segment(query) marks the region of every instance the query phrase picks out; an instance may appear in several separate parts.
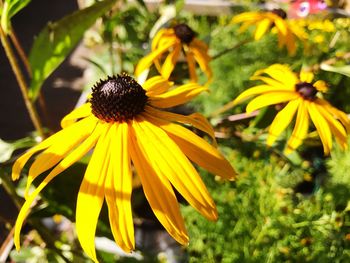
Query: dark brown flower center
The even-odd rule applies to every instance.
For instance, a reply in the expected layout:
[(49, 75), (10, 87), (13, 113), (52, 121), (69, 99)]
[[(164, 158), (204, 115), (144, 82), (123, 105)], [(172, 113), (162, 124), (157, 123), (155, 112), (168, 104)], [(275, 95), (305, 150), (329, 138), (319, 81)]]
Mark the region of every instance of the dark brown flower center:
[(187, 25), (183, 23), (176, 25), (173, 28), (178, 39), (182, 40), (180, 41), (186, 44), (190, 44), (194, 37), (195, 37), (196, 33)]
[(318, 92), (316, 88), (310, 83), (305, 82), (301, 82), (295, 85), (296, 90), (303, 98), (307, 100), (311, 100), (311, 101), (315, 99), (316, 97), (317, 92)]
[(146, 91), (131, 77), (124, 73), (121, 75), (110, 77), (106, 80), (102, 80), (94, 85), (92, 89), (92, 96), (90, 100), (91, 104), (92, 112), (96, 117), (107, 122), (122, 122), (127, 121), (133, 118), (143, 111), (147, 101)]
[(283, 19), (286, 19), (287, 18), (287, 14), (283, 9), (279, 8), (278, 9), (274, 9), (269, 12), (271, 12), (280, 17)]

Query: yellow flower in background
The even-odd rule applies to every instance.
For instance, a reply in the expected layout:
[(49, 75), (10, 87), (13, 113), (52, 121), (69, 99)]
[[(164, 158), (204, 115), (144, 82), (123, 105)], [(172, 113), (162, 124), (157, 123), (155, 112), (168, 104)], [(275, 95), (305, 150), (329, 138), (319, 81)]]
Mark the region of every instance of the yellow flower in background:
[(274, 64), (267, 68), (256, 72), (252, 78), (256, 80), (262, 80), (264, 84), (250, 88), (239, 95), (232, 103), (236, 104), (253, 96), (259, 95), (249, 102), (246, 109), (247, 113), (257, 110), (270, 105), (281, 104), (286, 104), (283, 108), (276, 116), (270, 126), (267, 140), (267, 144), (271, 146), (277, 138), (286, 128), (292, 121), (296, 114), (295, 125), (290, 138), (287, 143), (286, 153), (289, 153), (297, 148), (307, 136), (310, 118), (316, 128), (324, 148), (324, 153), (329, 154), (332, 147), (332, 133), (342, 148), (347, 148), (347, 134), (350, 130), (350, 122), (348, 116), (343, 112), (330, 105), (327, 101), (317, 96), (321, 92), (325, 92), (327, 87), (324, 81), (320, 80), (313, 83), (314, 75), (310, 72), (301, 71), (299, 77), (290, 70), (288, 66), (278, 64)]
[(181, 54), (183, 54), (188, 65), (190, 80), (197, 83), (198, 78), (196, 72), (196, 64), (198, 64), (200, 68), (206, 75), (208, 79), (208, 83), (212, 78), (212, 71), (209, 65), (211, 58), (208, 54), (208, 46), (202, 41), (196, 38), (196, 34), (187, 24), (178, 24), (171, 28), (164, 28), (158, 31), (153, 40), (152, 43), (151, 53), (140, 60), (135, 70), (135, 76), (139, 76), (153, 64), (155, 65), (157, 69), (164, 78), (168, 79), (173, 71), (177, 62), (179, 61)]
[(278, 37), (278, 44), (280, 49), (285, 45), (290, 55), (294, 55), (296, 52), (296, 38), (303, 40), (307, 39), (307, 35), (303, 28), (296, 25), (291, 26), (287, 20), (286, 21), (287, 15), (282, 9), (274, 9), (270, 11), (259, 11), (245, 12), (238, 15), (234, 16), (231, 22), (234, 23), (242, 23), (239, 31), (244, 32), (248, 28), (253, 25), (257, 26), (254, 33), (254, 39), (259, 40), (269, 31), (276, 32)]
[[(94, 147), (93, 152), (78, 193), (76, 213), (76, 227), (79, 240), (83, 250), (97, 263), (94, 241), (97, 222), (104, 200), (107, 204), (111, 229), (116, 243), (126, 252), (133, 250), (135, 246), (131, 204), (132, 184), (132, 163), (141, 181), (145, 195), (155, 215), (172, 237), (184, 246), (189, 240), (173, 187), (196, 209), (209, 220), (217, 220), (217, 212), (214, 202), (190, 160), (207, 170), (226, 179), (234, 179), (236, 174), (233, 168), (218, 150), (203, 139), (180, 124), (189, 124), (207, 133), (214, 139), (214, 131), (205, 118), (197, 113), (186, 116), (161, 110), (187, 102), (206, 89), (198, 84), (192, 83), (180, 86), (171, 90), (172, 84), (160, 76), (151, 78), (141, 86), (130, 76), (124, 74), (104, 80), (94, 85), (89, 101), (63, 118), (61, 124), (63, 129), (29, 150), (16, 161), (13, 167), (12, 178), (17, 180), (24, 166), (33, 155), (38, 153), (37, 157), (31, 165), (29, 170), (24, 204), (19, 213), (15, 227), (14, 241), (17, 249), (20, 249), (20, 232), (25, 219), (35, 198), (50, 181), (80, 159)], [(45, 171), (50, 171), (35, 190), (29, 194), (29, 188), (34, 180)]]

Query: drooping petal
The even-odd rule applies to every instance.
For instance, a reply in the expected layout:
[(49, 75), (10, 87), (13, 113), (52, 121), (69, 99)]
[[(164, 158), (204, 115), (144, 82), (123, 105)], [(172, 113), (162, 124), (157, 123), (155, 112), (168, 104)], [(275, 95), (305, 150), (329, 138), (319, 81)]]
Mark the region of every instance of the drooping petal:
[(23, 223), (27, 215), (34, 200), (47, 184), (59, 174), (65, 170), (84, 156), (96, 143), (101, 133), (102, 124), (98, 124), (96, 128), (90, 137), (89, 137), (73, 151), (66, 156), (45, 178), (35, 190), (28, 197), (22, 207), (20, 211), (15, 225), (14, 240), (15, 245), (17, 250), (21, 249), (20, 248), (20, 234)]
[(180, 148), (183, 153), (191, 160), (196, 163), (200, 166), (212, 173), (220, 176), (225, 179), (232, 180), (234, 179), (237, 173), (234, 170), (230, 164), (219, 151), (208, 143), (206, 141), (187, 129), (179, 125), (170, 122), (152, 115), (146, 113), (145, 115), (148, 121), (152, 122), (153, 124), (162, 128), (168, 135)]
[(173, 122), (179, 122), (185, 124), (189, 124), (202, 131), (206, 133), (210, 136), (216, 146), (216, 141), (214, 131), (212, 127), (206, 118), (202, 115), (198, 113), (191, 114), (187, 116), (170, 112), (167, 112), (159, 110), (149, 106), (145, 106), (145, 110), (149, 115)]
[(117, 125), (112, 125), (110, 132), (114, 136), (111, 136), (110, 149), (110, 160), (111, 162), (108, 168), (107, 176), (105, 184), (105, 194), (108, 210), (110, 225), (115, 241), (125, 252), (129, 252), (133, 250), (135, 246), (134, 233), (131, 204), (132, 180), (131, 164), (130, 155), (128, 147), (128, 125), (125, 123), (121, 123)]
[(277, 16), (277, 18), (273, 13), (274, 17), (274, 24), (280, 34), (284, 37), (287, 35), (288, 27), (287, 23), (284, 20)]
[(49, 147), (38, 156), (31, 166), (29, 170), (27, 182), (25, 192), (25, 198), (27, 198), (29, 189), (32, 183), (39, 175), (48, 170), (54, 166), (60, 161), (73, 149), (84, 140), (91, 135), (96, 126), (97, 122), (95, 118), (86, 118), (79, 123), (79, 125), (75, 125), (74, 129), (69, 133), (64, 134), (60, 139), (61, 141), (56, 143)]
[(316, 101), (317, 104), (321, 105), (337, 119), (343, 124), (347, 132), (350, 133), (350, 120), (347, 114), (340, 110), (334, 107), (326, 101), (322, 99), (317, 98)]
[(267, 140), (267, 145), (271, 146), (275, 141), (278, 137), (286, 128), (291, 122), (300, 103), (300, 100), (293, 100), (288, 103), (276, 116), (273, 121), (269, 129), (269, 134)]
[(17, 180), (24, 166), (31, 156), (35, 155), (34, 154), (47, 148), (54, 144), (58, 143), (58, 144), (62, 143), (62, 138), (68, 136), (72, 131), (81, 129), (81, 127), (84, 127), (89, 120), (88, 119), (84, 119), (54, 134), (43, 141), (29, 150), (16, 160), (13, 166), (12, 171), (12, 178), (13, 180)]
[(147, 199), (155, 215), (170, 235), (181, 244), (187, 245), (189, 240), (182, 216), (181, 216), (178, 203), (174, 192), (168, 179), (158, 175), (152, 168), (150, 164), (149, 158), (146, 154), (136, 138), (132, 127), (130, 123), (129, 128), (131, 132), (129, 135), (129, 145), (132, 161), (141, 180), (144, 192)]
[(298, 98), (299, 96), (296, 92), (282, 91), (276, 91), (274, 92), (270, 92), (259, 96), (250, 101), (246, 108), (246, 112), (249, 113), (253, 112), (255, 110), (268, 106), (293, 100)]
[(243, 13), (242, 13), (233, 17), (231, 21), (231, 23), (241, 23), (241, 22), (253, 20), (254, 21), (258, 21), (263, 18), (263, 15), (257, 12), (245, 12)]
[(326, 108), (319, 104), (315, 103), (315, 105), (318, 110), (323, 116), (328, 123), (331, 131), (334, 136), (339, 144), (343, 149), (347, 148), (347, 134), (344, 128), (340, 122), (333, 117), (331, 113), (326, 110)]
[(104, 199), (104, 187), (107, 170), (109, 164), (110, 156), (109, 144), (110, 138), (115, 134), (109, 134), (108, 132), (111, 125), (105, 123), (103, 133), (99, 139), (87, 168), (78, 194), (76, 210), (76, 229), (78, 238), (83, 249), (87, 254), (91, 258), (96, 262), (98, 262), (96, 257), (95, 244), (94, 242), (97, 223)]
[(324, 154), (327, 155), (330, 153), (330, 149), (332, 148), (332, 137), (329, 125), (320, 112), (319, 112), (314, 103), (307, 103), (308, 109), (311, 119), (315, 126), (322, 142), (324, 150)]
[(61, 127), (64, 128), (65, 128), (72, 124), (76, 122), (77, 119), (88, 117), (90, 114), (91, 116), (91, 103), (85, 103), (79, 107), (75, 109), (64, 117), (61, 121)]
[(290, 138), (287, 143), (287, 147), (285, 151), (286, 155), (293, 151), (300, 146), (304, 139), (306, 138), (309, 126), (309, 119), (307, 105), (309, 105), (309, 103), (301, 99), (299, 99), (300, 101), (298, 109), (298, 111), (294, 128)]
[(165, 38), (163, 37), (168, 37), (173, 35), (173, 30), (170, 30), (166, 28), (162, 28), (157, 32), (152, 41), (152, 44), (151, 49), (153, 50), (157, 49), (157, 48), (159, 44), (160, 39)]
[(202, 92), (208, 90), (207, 88), (195, 83), (190, 83), (178, 87), (165, 93), (155, 96), (149, 98), (150, 104), (153, 106), (161, 108), (169, 108), (178, 105), (183, 104), (189, 101), (193, 98), (195, 97)]
[(161, 70), (161, 74), (164, 78), (168, 79), (174, 69), (180, 54), (181, 49), (181, 45), (179, 45), (174, 47), (174, 50), (171, 51), (165, 60), (162, 66)]
[(301, 82), (303, 82), (312, 83), (314, 76), (314, 74), (310, 71), (306, 71), (302, 70), (300, 73), (300, 78)]
[(188, 52), (186, 52), (186, 58), (188, 66), (189, 71), (190, 79), (192, 82), (197, 82), (198, 80), (196, 72), (196, 64), (193, 53), (190, 51)]
[(206, 75), (209, 82), (212, 78), (212, 71), (209, 65), (210, 60), (211, 62), (211, 57), (205, 52), (204, 52), (196, 47), (191, 47), (190, 49), (194, 56), (194, 58), (200, 67), (201, 69)]
[(287, 34), (285, 40), (285, 42), (288, 52), (290, 56), (294, 56), (296, 52), (296, 47), (297, 49), (295, 38), (291, 31), (289, 30), (288, 29)]
[(215, 205), (209, 193), (199, 175), (187, 158), (179, 148), (168, 136), (162, 129), (151, 123), (146, 121), (140, 117), (140, 120), (133, 125), (138, 142), (139, 147), (143, 149), (143, 151), (149, 158), (150, 164), (159, 177), (166, 177), (176, 189), (189, 203), (193, 207), (209, 220), (217, 220), (217, 213)]
[(134, 75), (137, 76), (141, 75), (142, 72), (147, 69), (152, 65), (152, 62), (160, 56), (176, 43), (176, 40), (172, 41), (170, 41), (165, 45), (158, 49), (157, 49), (141, 59), (137, 65), (135, 70)]
[(264, 19), (258, 22), (254, 35), (254, 39), (257, 40), (261, 39), (262, 37), (270, 27), (272, 23), (272, 21), (267, 18)]
[(173, 82), (169, 82), (168, 80), (161, 76), (156, 76), (147, 80), (142, 86), (146, 91), (146, 95), (149, 96), (153, 96), (161, 94), (169, 90), (170, 88), (173, 84)]

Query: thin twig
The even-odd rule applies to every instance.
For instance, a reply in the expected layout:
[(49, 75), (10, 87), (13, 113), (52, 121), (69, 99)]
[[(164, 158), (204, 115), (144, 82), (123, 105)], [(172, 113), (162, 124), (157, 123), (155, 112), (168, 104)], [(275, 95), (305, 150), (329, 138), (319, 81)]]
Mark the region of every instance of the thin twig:
[(0, 24), (0, 34), (1, 42), (4, 48), (5, 52), (15, 76), (19, 86), (29, 114), (34, 126), (38, 133), (42, 138), (44, 138), (44, 134), (39, 116), (36, 110), (29, 97), (28, 92), (28, 88), (24, 77), (21, 71), (19, 66), (15, 55), (5, 33)]
[(244, 40), (240, 42), (239, 42), (233, 46), (224, 50), (213, 56), (212, 55), (212, 60), (214, 60), (234, 50), (252, 41), (254, 39), (247, 39), (245, 40)]

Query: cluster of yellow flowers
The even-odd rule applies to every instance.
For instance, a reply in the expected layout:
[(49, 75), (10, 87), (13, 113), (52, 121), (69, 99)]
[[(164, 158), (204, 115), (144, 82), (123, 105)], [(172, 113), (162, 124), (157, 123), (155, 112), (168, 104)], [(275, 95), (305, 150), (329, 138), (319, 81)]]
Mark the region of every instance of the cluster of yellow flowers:
[[(64, 117), (61, 123), (62, 130), (51, 136), (22, 155), (14, 164), (12, 176), (14, 180), (18, 179), (24, 166), (33, 155), (38, 154), (29, 170), (24, 204), (19, 214), (15, 228), (15, 245), (19, 250), (21, 228), (34, 200), (48, 183), (94, 148), (78, 194), (76, 213), (76, 228), (80, 243), (87, 255), (97, 262), (94, 240), (98, 218), (105, 199), (108, 207), (110, 226), (116, 243), (126, 252), (132, 251), (135, 247), (131, 202), (133, 174), (132, 164), (141, 180), (144, 193), (156, 217), (172, 237), (184, 246), (189, 240), (173, 187), (197, 210), (205, 217), (211, 220), (217, 220), (217, 212), (214, 202), (191, 161), (212, 173), (229, 180), (235, 179), (236, 172), (216, 147), (214, 130), (203, 115), (196, 113), (187, 116), (167, 111), (166, 109), (189, 101), (207, 88), (197, 84), (196, 64), (202, 70), (210, 81), (213, 75), (209, 65), (211, 59), (208, 53), (208, 46), (196, 37), (196, 33), (187, 24), (177, 24), (170, 28), (162, 28), (153, 39), (150, 53), (140, 60), (135, 70), (135, 77), (140, 76), (154, 64), (160, 75), (152, 77), (141, 85), (127, 74), (110, 77), (95, 84), (87, 102)], [(302, 71), (298, 77), (285, 65), (276, 64), (257, 72), (251, 79), (262, 81), (261, 85), (253, 87), (245, 91), (234, 100), (236, 104), (252, 96), (259, 95), (247, 105), (247, 113), (274, 104), (284, 105), (270, 126), (267, 144), (271, 146), (296, 115), (295, 126), (286, 148), (287, 152), (294, 150), (300, 145), (308, 133), (310, 117), (314, 124), (323, 144), (325, 154), (329, 154), (332, 147), (332, 133), (343, 148), (347, 147), (346, 140), (347, 134), (350, 130), (350, 122), (346, 114), (335, 108), (318, 95), (328, 89), (324, 81), (313, 82), (313, 73)], [(287, 47), (288, 52), (292, 55), (296, 53), (296, 38), (306, 41), (307, 36), (302, 27), (290, 27), (281, 10), (275, 10), (271, 12), (252, 12), (244, 13), (233, 18), (232, 23), (243, 23), (241, 31), (252, 25), (256, 25), (254, 37), (257, 41), (270, 29), (277, 32), (279, 45)], [(177, 62), (182, 59), (188, 64), (190, 83), (180, 85), (173, 89), (174, 83), (169, 81)], [(188, 124), (206, 133), (212, 138), (212, 145), (182, 125)], [(45, 171), (50, 171), (35, 190), (29, 194), (29, 189), (35, 179)]]

